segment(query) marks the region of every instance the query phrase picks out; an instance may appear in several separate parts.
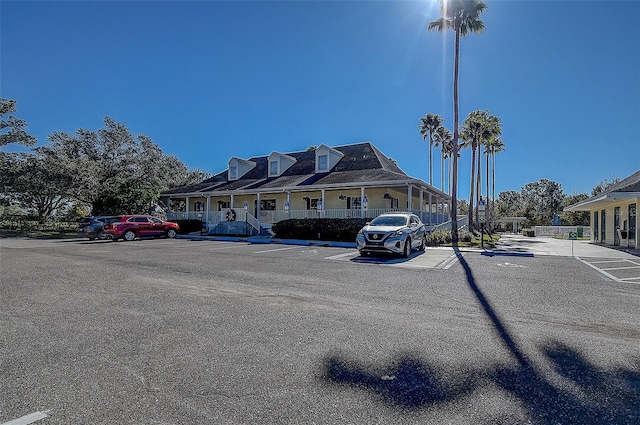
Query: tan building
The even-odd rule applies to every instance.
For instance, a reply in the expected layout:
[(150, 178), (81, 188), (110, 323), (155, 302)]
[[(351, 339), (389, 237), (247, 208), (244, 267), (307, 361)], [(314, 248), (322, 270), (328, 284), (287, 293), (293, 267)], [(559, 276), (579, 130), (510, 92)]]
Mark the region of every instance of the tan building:
[(640, 169), (638, 171), (614, 185), (611, 186), (598, 195), (565, 208), (564, 211), (589, 211), (591, 218), (591, 229), (592, 241), (607, 244), (632, 248), (640, 247), (640, 240), (637, 229), (638, 223), (637, 208), (640, 203)]
[(421, 180), (407, 175), (398, 165), (369, 142), (334, 147), (324, 145), (298, 152), (285, 153), (273, 152), (268, 155), (245, 159), (233, 157), (228, 161), (227, 169), (198, 184), (171, 189), (162, 194), (168, 209), (168, 219), (201, 219), (210, 233), (244, 233), (243, 228), (249, 233), (254, 234), (276, 222), (291, 218), (370, 218), (389, 211), (411, 211), (420, 216), (424, 223), (432, 226), (449, 221), (450, 196)]

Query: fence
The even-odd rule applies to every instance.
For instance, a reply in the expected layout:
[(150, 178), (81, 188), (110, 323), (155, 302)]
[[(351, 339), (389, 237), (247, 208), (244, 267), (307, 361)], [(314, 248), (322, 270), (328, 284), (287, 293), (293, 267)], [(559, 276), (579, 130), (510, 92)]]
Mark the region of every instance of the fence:
[(578, 237), (591, 238), (591, 231), (590, 227), (584, 226), (533, 226), (535, 236), (550, 237), (555, 237), (568, 238), (570, 232), (577, 232)]

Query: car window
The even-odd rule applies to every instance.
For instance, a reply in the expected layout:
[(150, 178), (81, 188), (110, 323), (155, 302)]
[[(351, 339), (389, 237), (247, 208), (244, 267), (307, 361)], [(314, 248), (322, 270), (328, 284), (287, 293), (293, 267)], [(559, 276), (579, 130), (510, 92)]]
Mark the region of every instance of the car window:
[(151, 217), (150, 219), (149, 217), (149, 220), (156, 224), (161, 224), (162, 222), (162, 221), (156, 218)]
[(369, 225), (376, 226), (404, 226), (407, 222), (407, 218), (404, 216), (379, 216), (372, 221)]
[(121, 216), (114, 216), (113, 218), (112, 216), (112, 221), (110, 222), (121, 222), (123, 221), (123, 217)]
[(148, 223), (148, 219), (145, 217), (134, 217), (127, 221), (141, 223)]

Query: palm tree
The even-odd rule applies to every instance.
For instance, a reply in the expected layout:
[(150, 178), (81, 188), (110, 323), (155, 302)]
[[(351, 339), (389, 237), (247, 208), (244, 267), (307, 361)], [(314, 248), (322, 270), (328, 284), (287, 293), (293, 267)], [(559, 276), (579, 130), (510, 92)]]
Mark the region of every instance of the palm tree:
[[(490, 214), (490, 223), (493, 228), (493, 221), (495, 218), (494, 214), (495, 192), (495, 154), (503, 151), (505, 146), (503, 140), (498, 136), (491, 138), (485, 146), (485, 154), (487, 154), (487, 170), (489, 165), (489, 160), (488, 156), (491, 155), (491, 186), (492, 184), (491, 193), (490, 204), (489, 208)], [(489, 196), (488, 181), (487, 183), (487, 196)], [(487, 181), (489, 180), (487, 171)]]
[(486, 129), (486, 124), (488, 112), (476, 110), (470, 113), (463, 123), (460, 134), (462, 141), (461, 147), (471, 147), (471, 156), (470, 191), (468, 219), (468, 227), (471, 232), (473, 229), (473, 213), (475, 204), (474, 201), (474, 193), (478, 193), (478, 188), (475, 183), (476, 175), (476, 164), (478, 163), (476, 155), (480, 144), (483, 140)]
[(440, 11), (442, 16), (436, 20), (429, 23), (428, 30), (435, 29), (440, 32), (446, 29), (453, 29), (455, 34), (454, 79), (453, 83), (454, 117), (453, 151), (452, 150), (453, 164), (453, 177), (451, 194), (452, 200), (452, 240), (455, 245), (458, 241), (457, 216), (457, 198), (458, 144), (459, 109), (458, 92), (460, 37), (464, 37), (470, 32), (479, 33), (484, 30), (484, 22), (480, 20), (480, 16), (487, 7), (485, 3), (480, 0), (439, 0), (440, 4)]
[(432, 150), (434, 143), (434, 135), (438, 128), (442, 127), (444, 120), (440, 116), (436, 114), (428, 113), (424, 117), (420, 118), (421, 122), (419, 128), (420, 133), (425, 141), (429, 136), (429, 184), (433, 186), (433, 169)]
[[(445, 190), (445, 160), (448, 161), (450, 160), (453, 148), (453, 138), (452, 134), (448, 129), (442, 126), (437, 130), (436, 137), (436, 146), (439, 146), (441, 150), (442, 160), (442, 191), (446, 193)], [(450, 183), (451, 179), (449, 175), (447, 175), (447, 187), (450, 187)]]

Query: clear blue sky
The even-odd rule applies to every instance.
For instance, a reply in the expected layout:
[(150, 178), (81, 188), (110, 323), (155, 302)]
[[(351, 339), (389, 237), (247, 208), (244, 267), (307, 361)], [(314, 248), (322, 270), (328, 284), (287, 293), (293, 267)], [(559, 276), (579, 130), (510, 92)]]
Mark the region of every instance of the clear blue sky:
[[(440, 15), (434, 1), (259, 2), (165, 1), (109, 2), (87, 1), (1, 1), (0, 96), (18, 100), (18, 116), (28, 122), (30, 132), (43, 144), (50, 132), (101, 128), (104, 115), (126, 123), (132, 133), (149, 135), (167, 154), (175, 155), (188, 166), (212, 172), (224, 171), (231, 156), (245, 158), (277, 152), (292, 152), (323, 143), (332, 146), (371, 141), (410, 175), (428, 181), (428, 146), (418, 133), (419, 118), (429, 112), (442, 115), (451, 131), (453, 123), (452, 91), (453, 33), (426, 31), (427, 24)], [(640, 1), (488, 1), (484, 16), (486, 32), (462, 39), (460, 73), (461, 119), (474, 109), (486, 109), (501, 118), (506, 150), (498, 155), (496, 191), (519, 190), (526, 184), (546, 177), (561, 184), (565, 193), (587, 193), (603, 179), (623, 178), (640, 169), (640, 31), (637, 26)], [(470, 155), (466, 149), (460, 160), (459, 198), (468, 198)], [(434, 186), (440, 187), (439, 151), (434, 150)]]

